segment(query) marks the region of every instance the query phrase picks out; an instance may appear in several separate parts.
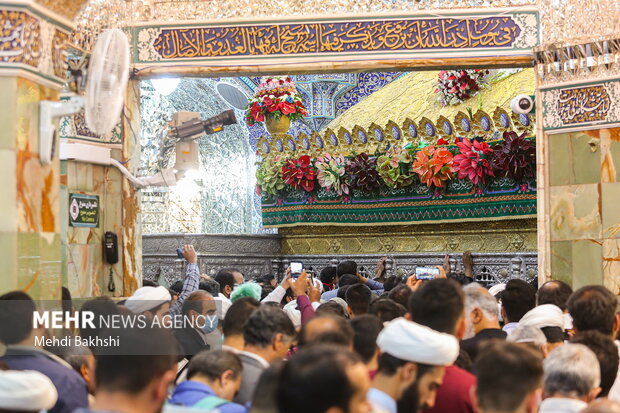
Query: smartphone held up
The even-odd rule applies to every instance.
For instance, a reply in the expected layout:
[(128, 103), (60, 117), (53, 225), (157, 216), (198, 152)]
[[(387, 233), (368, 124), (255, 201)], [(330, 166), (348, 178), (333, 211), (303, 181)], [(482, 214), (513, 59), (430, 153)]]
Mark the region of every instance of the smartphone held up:
[(417, 267), (416, 270), (416, 279), (421, 280), (431, 280), (437, 278), (439, 278), (440, 274), (440, 272), (438, 268), (430, 267)]

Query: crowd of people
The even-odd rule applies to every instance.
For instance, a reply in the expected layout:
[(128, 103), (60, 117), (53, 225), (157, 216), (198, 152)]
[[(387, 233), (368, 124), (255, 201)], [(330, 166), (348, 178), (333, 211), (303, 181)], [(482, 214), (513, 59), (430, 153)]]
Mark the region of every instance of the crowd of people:
[[(538, 288), (518, 278), (488, 288), (474, 281), (470, 254), (464, 256), (465, 274), (450, 274), (449, 265), (439, 267), (439, 276), (430, 280), (386, 275), (384, 260), (380, 260), (374, 278), (360, 275), (355, 261), (343, 261), (318, 273), (287, 274), (279, 284), (273, 275), (247, 281), (239, 270), (223, 269), (214, 277), (200, 276), (196, 251), (189, 245), (182, 248), (187, 264), (184, 279), (167, 288), (148, 282), (123, 302), (101, 296), (84, 302), (78, 310), (102, 317), (122, 316), (158, 322), (139, 327), (88, 325), (63, 329), (64, 336), (80, 335), (89, 345), (42, 345), (36, 338), (50, 333), (32, 320), (37, 304), (22, 290), (0, 295), (0, 342), (5, 348), (0, 361), (0, 413), (48, 411), (52, 413), (95, 412), (143, 413), (209, 411), (228, 413), (415, 413), (466, 413), (527, 413), (620, 412), (619, 343), (620, 319), (617, 296), (602, 285), (587, 285), (574, 291), (562, 281), (548, 281)], [(98, 340), (113, 335), (119, 344), (110, 348)], [(71, 314), (70, 294), (63, 290), (65, 314)]]

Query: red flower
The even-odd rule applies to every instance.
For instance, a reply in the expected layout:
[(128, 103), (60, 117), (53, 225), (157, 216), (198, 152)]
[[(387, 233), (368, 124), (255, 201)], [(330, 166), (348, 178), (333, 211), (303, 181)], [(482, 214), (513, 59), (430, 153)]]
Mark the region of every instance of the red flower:
[(441, 138), (437, 141), (437, 145), (448, 145), (449, 143), (449, 142), (442, 138)]
[(455, 169), (458, 173), (458, 178), (463, 179), (468, 178), (475, 186), (479, 183), (484, 183), (487, 176), (493, 177), (494, 174), (487, 156), (490, 156), (493, 152), (485, 142), (471, 141), (464, 138), (462, 142), (457, 143), (461, 153), (454, 157), (454, 165)]
[(274, 103), (273, 99), (269, 98), (270, 97), (265, 97), (262, 102), (263, 106), (267, 107), (268, 108), (274, 104)]
[(263, 112), (262, 114), (262, 109), (256, 101), (252, 106), (251, 111), (251, 115), (253, 119), (257, 122), (261, 122), (265, 121), (265, 118)]
[(282, 172), (285, 183), (296, 189), (303, 188), (305, 191), (310, 192), (314, 189), (316, 174), (316, 170), (313, 165), (312, 166), (310, 156), (304, 155), (297, 159), (287, 160), (285, 164), (282, 168)]
[(290, 103), (286, 102), (280, 102), (277, 104), (277, 108), (281, 111), (283, 115), (288, 115), (296, 112), (296, 109), (294, 105)]

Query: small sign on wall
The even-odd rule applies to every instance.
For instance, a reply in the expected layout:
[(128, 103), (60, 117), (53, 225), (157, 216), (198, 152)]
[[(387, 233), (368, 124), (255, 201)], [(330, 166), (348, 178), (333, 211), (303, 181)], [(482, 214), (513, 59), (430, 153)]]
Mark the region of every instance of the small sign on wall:
[(73, 227), (99, 227), (99, 196), (74, 193), (69, 193), (69, 225)]

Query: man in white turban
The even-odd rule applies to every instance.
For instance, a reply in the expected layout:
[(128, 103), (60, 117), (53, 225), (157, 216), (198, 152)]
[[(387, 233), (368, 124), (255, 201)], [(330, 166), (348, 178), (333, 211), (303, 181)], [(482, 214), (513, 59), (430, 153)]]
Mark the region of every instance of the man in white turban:
[(379, 368), (367, 396), (376, 412), (397, 413), (397, 402), (406, 390), (415, 383), (417, 390), (415, 394), (417, 399), (416, 407), (420, 409), (434, 403), (436, 389), (442, 384), (445, 366), (452, 365), (459, 355), (459, 347), (458, 340), (452, 335), (438, 332), (429, 328), (402, 318), (398, 318), (387, 325), (379, 335), (377, 339), (377, 344), (381, 352), (379, 359)]
[(160, 286), (156, 287), (146, 286), (140, 288), (134, 292), (134, 294), (125, 301), (125, 306), (135, 314), (144, 314), (154, 318), (157, 318), (163, 326), (163, 317), (170, 314), (170, 302), (172, 298), (167, 288)]
[(57, 390), (51, 380), (43, 374), (37, 371), (27, 370), (23, 371), (11, 370), (0, 371), (0, 411), (10, 411), (37, 412), (51, 409), (56, 403), (58, 396)]
[(564, 315), (561, 309), (555, 305), (551, 304), (543, 304), (532, 309), (523, 316), (519, 323), (519, 328), (520, 326), (539, 328), (546, 337), (548, 353), (551, 351), (564, 343), (564, 330), (565, 320)]

